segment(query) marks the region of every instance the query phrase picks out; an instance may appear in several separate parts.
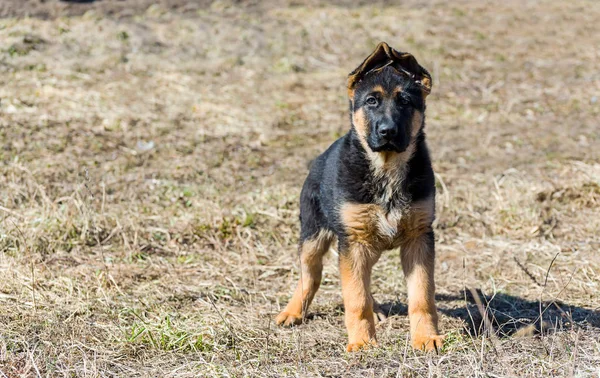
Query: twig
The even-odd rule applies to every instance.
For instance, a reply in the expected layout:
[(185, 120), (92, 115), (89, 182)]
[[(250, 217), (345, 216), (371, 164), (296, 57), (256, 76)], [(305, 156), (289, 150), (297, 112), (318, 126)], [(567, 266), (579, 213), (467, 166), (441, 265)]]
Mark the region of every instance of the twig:
[(547, 270), (545, 278), (544, 285), (542, 286), (546, 287), (548, 278), (549, 277), (549, 273), (553, 265), (553, 264), (560, 253), (559, 251), (554, 257), (551, 262)]
[[(556, 301), (572, 280), (575, 272), (577, 269), (577, 267), (575, 267), (572, 272), (567, 283), (563, 286), (559, 292), (551, 301), (545, 308), (542, 312), (541, 309), (541, 298), (540, 301), (540, 314), (537, 319), (534, 320), (534, 325), (539, 320), (541, 325), (543, 322), (543, 315), (553, 304), (563, 315), (567, 315), (566, 314), (562, 308), (556, 304)], [(571, 319), (571, 324), (576, 326), (579, 327), (579, 325), (575, 324)]]
[(34, 368), (36, 372), (38, 378), (41, 378), (41, 373), (40, 375), (39, 369), (38, 369), (34, 359), (33, 353), (35, 352), (35, 346), (34, 349), (31, 353), (30, 351), (30, 357)]
[(482, 317), (484, 325), (484, 335), (488, 334), (491, 344), (496, 354), (498, 354), (495, 344), (495, 335), (493, 331), (493, 327), (492, 323), (487, 314), (487, 312), (482, 303), (481, 299), (475, 289), (469, 288), (470, 293), (473, 297), (479, 311)]
[[(476, 325), (470, 310), (468, 304), (466, 289), (466, 284), (465, 280), (466, 274), (466, 260), (463, 256), (463, 290), (465, 305), (465, 309), (466, 309), (472, 324), (474, 332), (477, 332), (476, 327)], [(476, 345), (474, 341), (474, 336), (476, 335), (472, 335), (470, 331), (467, 329), (471, 338), (473, 342), (474, 347), (476, 347)]]
[[(538, 286), (542, 287), (539, 298), (539, 314), (540, 314), (538, 318), (540, 322), (540, 334), (544, 335), (543, 334), (544, 332), (543, 328), (544, 326), (543, 317), (543, 313), (550, 307), (548, 306), (543, 312), (542, 309), (542, 301), (544, 293), (546, 289), (548, 277), (549, 277), (549, 273), (552, 267), (554, 262), (560, 253), (560, 250), (554, 257), (551, 261), (547, 270), (543, 286), (538, 283), (535, 281)], [(518, 266), (519, 264), (515, 257), (515, 261), (517, 262)], [(562, 311), (557, 305), (556, 307), (558, 308)]]
[[(540, 284), (532, 273), (515, 257), (513, 255), (513, 259), (519, 268), (539, 287), (542, 287), (542, 285)], [(546, 278), (547, 280), (547, 275)]]

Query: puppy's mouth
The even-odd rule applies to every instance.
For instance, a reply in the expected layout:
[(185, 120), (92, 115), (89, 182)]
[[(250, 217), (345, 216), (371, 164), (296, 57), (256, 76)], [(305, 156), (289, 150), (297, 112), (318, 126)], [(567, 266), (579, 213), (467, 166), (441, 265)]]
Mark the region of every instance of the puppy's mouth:
[(407, 147), (402, 147), (397, 145), (397, 144), (392, 141), (387, 141), (383, 142), (378, 143), (380, 144), (370, 146), (373, 152), (393, 152), (400, 153), (405, 151)]

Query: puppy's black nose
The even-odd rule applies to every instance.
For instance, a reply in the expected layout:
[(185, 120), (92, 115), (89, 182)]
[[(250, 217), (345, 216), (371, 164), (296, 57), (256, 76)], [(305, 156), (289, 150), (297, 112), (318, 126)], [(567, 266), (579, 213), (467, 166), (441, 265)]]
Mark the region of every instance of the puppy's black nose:
[(393, 125), (387, 124), (382, 124), (379, 128), (378, 132), (380, 136), (381, 137), (385, 139), (389, 139), (393, 138), (396, 134), (396, 129)]

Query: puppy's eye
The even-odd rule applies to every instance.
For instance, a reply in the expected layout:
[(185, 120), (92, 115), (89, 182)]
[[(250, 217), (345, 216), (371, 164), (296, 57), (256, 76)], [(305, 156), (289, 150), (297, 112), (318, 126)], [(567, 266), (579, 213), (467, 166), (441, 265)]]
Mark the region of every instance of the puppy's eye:
[(372, 106), (376, 106), (378, 104), (378, 100), (374, 97), (373, 96), (369, 96), (365, 101), (367, 105)]
[(404, 105), (408, 105), (410, 103), (410, 99), (408, 97), (401, 95), (400, 94), (399, 99), (400, 103)]

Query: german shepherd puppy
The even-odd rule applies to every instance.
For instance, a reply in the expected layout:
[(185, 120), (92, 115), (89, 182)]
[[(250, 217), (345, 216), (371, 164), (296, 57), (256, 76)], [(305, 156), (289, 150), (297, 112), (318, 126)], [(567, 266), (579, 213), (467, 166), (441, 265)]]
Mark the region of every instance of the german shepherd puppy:
[(432, 228), (435, 206), (435, 189), (433, 172), (424, 133), (426, 98), (431, 90), (432, 81), (430, 75), (411, 54), (399, 52), (382, 42), (348, 78), (348, 88), (351, 122), (351, 130), (335, 142), (315, 160), (301, 191), (300, 206), (301, 232), (299, 246), (301, 277), (292, 299), (276, 319), (277, 324), (287, 326), (300, 324), (320, 285), (323, 265), (322, 260), (334, 239), (338, 239), (339, 261), (348, 340), (347, 351), (355, 351), (376, 342), (375, 321), (381, 310), (370, 293), (371, 270), (383, 251), (400, 247), (402, 266), (408, 287), (408, 310), (412, 346), (417, 349), (433, 350), (441, 347), (443, 339), (438, 333), (438, 317), (434, 300), (434, 234)]

